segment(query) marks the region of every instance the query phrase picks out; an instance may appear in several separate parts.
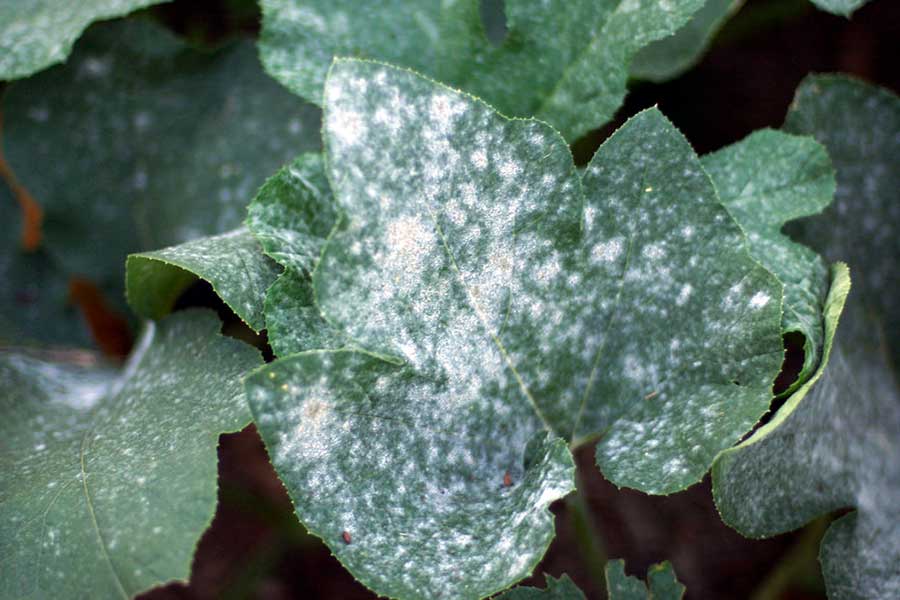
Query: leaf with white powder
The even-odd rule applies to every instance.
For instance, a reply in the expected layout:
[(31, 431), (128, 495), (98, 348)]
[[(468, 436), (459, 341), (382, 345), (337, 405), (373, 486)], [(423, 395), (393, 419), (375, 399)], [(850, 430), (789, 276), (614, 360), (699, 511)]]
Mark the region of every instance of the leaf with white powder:
[(800, 223), (801, 238), (830, 258), (845, 258), (853, 270), (854, 286), (848, 295), (849, 279), (845, 265), (835, 267), (825, 314), (825, 346), (819, 370), (779, 410), (770, 422), (741, 445), (722, 454), (713, 467), (714, 495), (723, 520), (750, 537), (770, 536), (794, 529), (823, 514), (853, 506), (855, 510), (833, 522), (823, 540), (819, 556), (829, 599), (897, 598), (900, 591), (900, 460), (900, 395), (894, 363), (899, 351), (896, 309), (898, 298), (897, 246), (898, 176), (900, 169), (900, 100), (888, 91), (840, 76), (813, 76), (801, 83), (785, 124), (790, 131), (814, 135), (827, 148), (835, 166), (838, 185), (835, 204), (823, 214)]
[(265, 328), (264, 306), (267, 290), (275, 281), (279, 273), (279, 267), (264, 255), (258, 241), (245, 229), (241, 228), (224, 234), (202, 238), (164, 249), (129, 256), (126, 265), (126, 290), (129, 301), (135, 312), (146, 318), (159, 319), (171, 311), (180, 294), (199, 278), (207, 281), (226, 304), (252, 329), (257, 332)]
[(0, 426), (0, 549), (3, 561), (0, 596), (22, 598), (130, 597), (152, 586), (174, 579), (187, 579), (196, 542), (212, 518), (216, 502), (216, 448), (220, 432), (240, 430), (250, 420), (240, 383), (241, 377), (261, 361), (257, 352), (245, 344), (218, 336), (219, 321), (208, 311), (179, 312), (156, 325), (150, 323), (120, 375), (109, 369), (72, 364), (8, 350), (0, 353), (0, 407), (4, 416)]
[(310, 349), (339, 348), (345, 346), (345, 340), (320, 315), (314, 301), (310, 278), (327, 239), (338, 219), (338, 213), (325, 172), (322, 154), (304, 154), (280, 170), (264, 184), (249, 207), (246, 223), (267, 254), (285, 268), (284, 273), (267, 292), (265, 316), (269, 342), (276, 357)]
[(354, 0), (263, 0), (263, 29), (260, 42), (261, 57), (268, 71), (286, 86), (312, 102), (321, 103), (325, 75), (333, 57), (354, 56), (387, 61), (412, 68), (481, 97), (507, 115), (538, 116), (559, 129), (569, 141), (609, 121), (624, 99), (630, 61), (639, 49), (678, 30), (704, 4), (703, 0), (600, 0), (505, 1), (508, 34), (499, 47), (486, 38), (478, 0), (446, 1), (400, 0), (361, 7)]
[[(745, 433), (765, 410), (781, 359), (779, 282), (749, 257), (742, 233), (719, 202), (700, 162), (682, 136), (654, 109), (635, 117), (601, 148), (582, 182), (564, 140), (545, 123), (505, 119), (485, 104), (406, 71), (371, 62), (343, 60), (335, 63), (325, 91), (326, 168), (341, 220), (314, 266), (313, 289), (316, 308), (355, 350), (302, 352), (274, 362), (247, 380), (248, 396), (262, 436), (302, 520), (364, 584), (385, 595), (481, 596), (503, 589), (528, 574), (552, 538), (552, 520), (545, 507), (571, 490), (572, 458), (560, 437), (586, 439), (608, 429), (598, 452), (604, 472), (616, 482), (661, 494), (683, 488), (701, 478), (715, 454)], [(277, 191), (288, 198), (309, 189), (299, 179)]]
[(713, 181), (721, 199), (736, 220), (747, 231), (751, 255), (780, 279), (785, 286), (783, 329), (785, 333), (798, 332), (804, 336), (804, 359), (801, 371), (785, 392), (792, 392), (811, 376), (819, 363), (824, 341), (823, 306), (830, 285), (828, 268), (822, 257), (804, 245), (796, 243), (780, 231), (787, 222), (819, 213), (829, 205), (835, 192), (835, 175), (825, 148), (810, 137), (795, 136), (772, 130), (761, 130), (737, 143), (703, 157), (702, 162)]
[(25, 77), (54, 64), (64, 61), (71, 51), (73, 44), (91, 22), (123, 16), (135, 10), (163, 2), (168, 0), (80, 0), (73, 2), (66, 0), (9, 0), (0, 3), (0, 81)]

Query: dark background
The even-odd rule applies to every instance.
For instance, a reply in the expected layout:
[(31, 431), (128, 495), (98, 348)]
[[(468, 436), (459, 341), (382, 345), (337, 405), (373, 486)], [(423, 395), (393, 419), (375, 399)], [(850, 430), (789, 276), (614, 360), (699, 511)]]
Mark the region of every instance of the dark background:
[[(701, 155), (738, 140), (759, 128), (780, 126), (799, 81), (810, 72), (846, 72), (900, 93), (900, 1), (874, 0), (848, 20), (816, 10), (807, 0), (749, 0), (721, 31), (703, 60), (685, 75), (665, 84), (636, 83), (613, 123), (585, 137), (573, 146), (577, 161), (585, 164), (603, 139), (635, 112), (656, 104), (683, 131)], [(593, 464), (593, 449), (587, 446), (575, 452), (583, 480), (578, 484), (588, 508), (587, 520), (571, 498), (554, 504), (558, 536), (528, 584), (543, 586), (543, 571), (558, 576), (567, 572), (591, 598), (603, 597), (595, 572), (601, 566), (584, 547), (593, 542), (595, 552), (626, 559), (626, 572), (642, 576), (650, 564), (667, 559), (673, 562), (678, 578), (687, 585), (687, 598), (824, 599), (816, 557), (818, 545), (830, 517), (825, 517), (799, 531), (767, 540), (746, 540), (722, 524), (712, 504), (708, 480), (669, 497), (652, 497), (629, 490), (619, 490), (604, 480)], [(171, 584), (142, 595), (143, 600), (227, 598), (370, 598), (374, 596), (351, 578), (319, 540), (308, 535), (293, 515), (290, 501), (271, 467), (253, 426), (239, 433), (222, 436), (219, 452), (220, 501), (213, 524), (200, 541), (189, 584)], [(179, 0), (145, 11), (197, 44), (216, 44), (236, 35), (258, 34), (259, 10), (251, 0)], [(182, 298), (181, 305), (217, 306), (227, 323), (236, 321), (202, 283)]]

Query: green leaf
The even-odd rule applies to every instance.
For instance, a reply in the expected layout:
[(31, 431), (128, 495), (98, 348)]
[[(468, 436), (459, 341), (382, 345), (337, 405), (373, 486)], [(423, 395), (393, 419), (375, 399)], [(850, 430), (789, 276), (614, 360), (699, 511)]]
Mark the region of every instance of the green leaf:
[[(636, 117), (599, 151), (584, 181), (586, 200), (565, 143), (550, 129), (535, 121), (507, 121), (480, 103), (419, 78), (374, 63), (340, 61), (328, 86), (329, 111), (325, 130), (331, 179), (337, 183), (337, 201), (350, 218), (333, 236), (313, 277), (319, 309), (345, 340), (324, 347), (357, 345), (415, 366), (473, 382), (487, 375), (470, 373), (473, 364), (490, 355), (502, 374), (509, 368), (523, 390), (521, 398), (554, 433), (580, 442), (611, 429), (598, 449), (599, 465), (617, 483), (661, 494), (684, 488), (702, 477), (716, 453), (739, 438), (767, 408), (771, 384), (781, 362), (779, 283), (747, 255), (741, 232), (718, 203), (712, 186), (686, 141), (654, 110)], [(300, 327), (294, 349), (311, 348), (310, 336)], [(315, 313), (311, 302), (303, 300), (297, 322)], [(301, 203), (306, 188), (281, 187)], [(272, 315), (276, 304), (270, 292), (266, 314)], [(298, 292), (281, 294), (283, 307)], [(391, 104), (403, 107), (398, 115), (388, 111)]]
[(680, 600), (684, 595), (685, 588), (676, 578), (671, 564), (667, 561), (652, 565), (647, 570), (647, 582), (645, 583), (636, 577), (631, 577), (625, 574), (625, 560), (617, 559), (606, 562), (606, 587), (609, 600)]
[(677, 77), (698, 62), (711, 43), (715, 35), (728, 19), (738, 11), (744, 3), (744, 0), (707, 0), (704, 4), (683, 27), (672, 35), (651, 43), (637, 52), (630, 66), (629, 73), (632, 78), (656, 82), (660, 82)]
[(194, 310), (177, 313), (157, 325), (149, 324), (120, 375), (107, 368), (58, 361), (8, 350), (0, 353), (0, 404), (4, 417), (0, 426), (0, 548), (4, 574), (0, 581), (0, 597), (26, 598), (130, 597), (148, 587), (174, 579), (187, 579), (196, 542), (212, 518), (216, 501), (216, 450), (219, 432), (238, 430), (250, 421), (240, 383), (241, 375), (260, 362), (258, 353), (245, 344), (218, 335), (219, 321), (210, 312)]
[(359, 56), (388, 61), (416, 69), (483, 98), (508, 115), (540, 116), (572, 140), (610, 120), (625, 96), (629, 65), (634, 54), (644, 46), (674, 33), (703, 5), (703, 0), (673, 0), (662, 3), (648, 0), (594, 0), (535, 2), (528, 0), (507, 0), (505, 4), (508, 32), (500, 47), (487, 39), (481, 17), (479, 0), (440, 3), (420, 0), (397, 0), (361, 9), (351, 0), (263, 0), (263, 29), (260, 42), (261, 56), (267, 70), (287, 87), (311, 101), (318, 103), (328, 66), (335, 56)]
[(292, 163), (279, 171), (265, 183), (248, 209), (247, 225), (269, 256), (285, 267), (285, 272), (271, 288), (266, 297), (266, 321), (269, 342), (276, 356), (285, 356), (292, 353), (312, 349), (340, 348), (346, 344), (344, 338), (321, 317), (314, 301), (310, 278), (327, 239), (338, 219), (338, 213), (324, 169), (322, 154), (307, 154), (299, 157)]
[(813, 378), (791, 396), (772, 421), (741, 445), (720, 455), (713, 468), (714, 495), (723, 520), (748, 537), (766, 537), (792, 530), (821, 515), (850, 506), (858, 510), (839, 519), (828, 529), (820, 554), (826, 585), (831, 599), (894, 598), (900, 591), (900, 578), (895, 567), (900, 561), (900, 511), (896, 502), (900, 489), (900, 469), (895, 458), (900, 451), (900, 393), (885, 356), (879, 350), (871, 325), (855, 298), (848, 306), (835, 341), (836, 326), (850, 285), (846, 267), (837, 265), (826, 311), (826, 345), (822, 365)]
[(0, 81), (26, 77), (51, 65), (65, 61), (71, 52), (73, 43), (90, 24), (95, 21), (123, 16), (138, 9), (160, 3), (167, 0), (81, 0), (74, 2), (67, 0), (6, 0), (0, 3)]
[(607, 588), (609, 600), (680, 600), (685, 592), (685, 586), (677, 580), (671, 565), (668, 561), (653, 565), (648, 569), (647, 580), (646, 584), (639, 579), (626, 575), (624, 568), (624, 559), (609, 560), (606, 567)]
[(826, 11), (849, 18), (852, 13), (868, 2), (868, 0), (811, 0), (816, 6), (822, 10)]
[(168, 246), (240, 226), (246, 206), (266, 176), (299, 152), (318, 147), (318, 110), (297, 100), (269, 78), (260, 67), (252, 42), (240, 42), (211, 54), (194, 50), (160, 27), (144, 21), (126, 21), (93, 26), (80, 41), (67, 64), (11, 85), (4, 95), (4, 149), (12, 169), (45, 210), (44, 237), (47, 251), (66, 273), (84, 276), (108, 291), (113, 299), (122, 297), (122, 270), (126, 254)]
[(897, 267), (897, 258), (900, 254), (900, 236), (897, 225), (900, 218), (900, 98), (885, 90), (843, 76), (809, 76), (799, 87), (785, 122), (785, 129), (794, 133), (812, 135), (826, 147), (836, 170), (837, 188), (834, 204), (820, 216), (803, 221), (797, 229), (801, 239), (831, 261), (846, 260), (854, 274), (854, 285), (865, 311), (879, 319), (887, 338), (888, 354), (894, 368), (900, 367), (900, 313), (897, 309), (900, 289), (900, 271)]
[(795, 136), (771, 130), (761, 130), (739, 142), (702, 158), (703, 164), (713, 181), (721, 199), (736, 220), (748, 233), (750, 254), (784, 283), (784, 313), (782, 324), (784, 332), (798, 332), (804, 335), (804, 362), (798, 377), (784, 393), (790, 393), (810, 377), (820, 362), (824, 333), (822, 319), (823, 305), (830, 285), (828, 268), (821, 256), (780, 232), (786, 222), (819, 213), (829, 205), (835, 192), (835, 177), (827, 151), (812, 138)]
[(587, 386), (576, 393), (574, 402), (561, 390), (546, 389), (541, 407), (553, 405), (553, 422), (568, 422), (578, 414), (574, 428), (576, 441), (604, 432), (596, 451), (597, 464), (611, 482), (653, 493), (672, 493), (699, 480), (719, 450), (733, 444), (768, 409), (772, 382), (782, 363), (780, 329), (782, 285), (747, 254), (745, 237), (721, 204), (699, 161), (686, 140), (657, 110), (648, 110), (631, 119), (599, 149), (582, 178), (586, 199), (584, 222), (587, 271), (582, 279), (592, 286), (573, 295), (574, 310), (584, 315), (581, 306), (592, 306), (582, 331), (596, 332), (580, 342), (590, 349), (589, 360), (558, 380), (566, 387), (573, 377), (589, 377)]
[(542, 589), (522, 586), (514, 588), (497, 597), (496, 600), (586, 600), (585, 595), (565, 573), (558, 580), (549, 575), (545, 575), (546, 588)]
[(33, 344), (49, 344), (73, 346), (85, 346), (90, 344), (90, 334), (76, 307), (69, 303), (68, 281), (51, 258), (41, 250), (29, 252), (22, 249), (18, 233), (21, 226), (21, 214), (16, 202), (4, 183), (0, 180), (0, 221), (6, 228), (6, 232), (0, 240), (0, 343)]
[(455, 383), (357, 351), (309, 351), (279, 360), (249, 376), (246, 383), (251, 409), (272, 461), (294, 502), (296, 512), (310, 532), (322, 538), (336, 556), (363, 584), (380, 594), (395, 597), (482, 597), (498, 591), (529, 574), (540, 559), (553, 537), (553, 517), (546, 507), (573, 489), (574, 462), (564, 442), (540, 431), (528, 407), (507, 402), (501, 389), (479, 397)]
[[(718, 202), (713, 187), (688, 143), (655, 109), (635, 117), (601, 148), (582, 182), (564, 140), (544, 123), (503, 118), (485, 104), (403, 70), (365, 61), (336, 61), (326, 87), (326, 169), (341, 219), (316, 263), (312, 277), (315, 307), (346, 342), (343, 351), (306, 351), (274, 362), (247, 380), (248, 396), (262, 436), (302, 520), (364, 584), (384, 595), (486, 595), (523, 578), (539, 559), (553, 534), (547, 504), (571, 490), (572, 458), (560, 437), (610, 430), (601, 444), (601, 463), (616, 482), (663, 494), (699, 480), (718, 451), (731, 444), (764, 413), (781, 359), (779, 282), (749, 257), (741, 231)], [(276, 214), (270, 233), (296, 214), (273, 209), (292, 205), (300, 212), (324, 186), (304, 184), (312, 178), (283, 172), (258, 199)], [(295, 224), (268, 238), (266, 251), (309, 269), (309, 231)], [(271, 292), (267, 301), (267, 321), (273, 310)]]
[[(897, 330), (890, 328), (898, 300), (896, 262), (897, 250), (898, 132), (900, 128), (900, 99), (886, 91), (842, 77), (814, 76), (802, 82), (785, 124), (789, 130), (812, 134), (827, 147), (836, 168), (838, 185), (835, 204), (821, 216), (802, 223), (803, 238), (829, 256), (846, 258), (854, 270), (854, 288), (840, 317), (849, 286), (846, 266), (836, 266), (825, 314), (825, 349), (820, 367), (812, 379), (791, 396), (772, 421), (739, 446), (722, 454), (713, 467), (714, 496), (724, 520), (747, 536), (764, 537), (794, 529), (817, 516), (850, 506), (857, 509), (834, 522), (823, 540), (820, 559), (830, 599), (888, 598), (900, 595), (900, 578), (896, 566), (900, 561), (900, 469), (900, 391), (891, 358), (897, 354)], [(842, 327), (836, 333), (839, 315)]]
[(264, 304), (267, 290), (275, 282), (280, 270), (276, 264), (264, 255), (259, 244), (247, 229), (242, 228), (224, 234), (203, 238), (165, 249), (128, 256), (126, 270), (126, 290), (132, 308), (141, 316), (158, 319), (170, 312), (180, 294), (199, 277), (209, 283), (226, 304), (254, 331), (265, 329)]

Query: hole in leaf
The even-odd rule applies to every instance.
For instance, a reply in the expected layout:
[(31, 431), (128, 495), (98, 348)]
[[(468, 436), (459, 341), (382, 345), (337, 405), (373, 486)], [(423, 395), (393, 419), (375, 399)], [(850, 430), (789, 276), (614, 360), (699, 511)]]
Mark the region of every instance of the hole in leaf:
[(487, 40), (494, 46), (498, 47), (502, 45), (507, 35), (508, 31), (505, 10), (505, 0), (480, 0), (480, 15)]
[(274, 354), (268, 342), (266, 331), (256, 333), (233, 312), (215, 292), (209, 283), (201, 279), (197, 279), (178, 297), (172, 310), (176, 311), (194, 307), (209, 308), (215, 310), (222, 323), (221, 333), (226, 336), (235, 338), (255, 347), (260, 350), (266, 363), (274, 360)]
[[(781, 370), (774, 383), (773, 390), (776, 396), (780, 395), (790, 387), (798, 378), (803, 366), (805, 358), (804, 343), (805, 345), (805, 336), (799, 332), (789, 332), (783, 335), (783, 345), (785, 352), (784, 358)], [(773, 405), (773, 411), (777, 410), (777, 406)]]

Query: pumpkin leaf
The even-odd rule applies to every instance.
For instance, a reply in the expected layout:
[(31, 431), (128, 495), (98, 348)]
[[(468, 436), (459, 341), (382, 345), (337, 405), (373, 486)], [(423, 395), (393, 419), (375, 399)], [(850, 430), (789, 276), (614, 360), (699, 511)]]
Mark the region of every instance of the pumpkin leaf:
[(685, 592), (685, 586), (678, 581), (670, 563), (666, 562), (653, 565), (648, 569), (647, 578), (647, 583), (625, 574), (624, 561), (620, 559), (608, 561), (606, 568), (606, 575), (609, 600), (680, 600)]
[[(656, 109), (637, 115), (600, 149), (582, 181), (563, 139), (544, 123), (503, 118), (487, 105), (407, 71), (368, 61), (337, 60), (325, 88), (325, 166), (340, 218), (312, 270), (312, 302), (303, 303), (342, 336), (343, 350), (308, 350), (277, 360), (247, 379), (248, 397), (263, 439), (303, 521), (365, 585), (384, 595), (480, 596), (501, 590), (530, 573), (553, 535), (547, 504), (571, 490), (572, 458), (560, 437), (587, 437), (608, 429), (601, 465), (614, 480), (660, 494), (682, 488), (700, 479), (716, 452), (731, 444), (764, 413), (781, 359), (779, 282), (750, 258), (741, 231), (718, 202), (713, 187), (687, 142)], [(308, 228), (286, 224), (296, 215), (271, 210), (267, 251), (300, 270), (310, 268)], [(285, 171), (271, 182), (269, 206), (304, 206), (312, 188)], [(645, 428), (668, 433), (660, 444), (636, 434)], [(267, 321), (274, 306), (271, 291), (267, 300)]]
[(322, 154), (305, 154), (281, 169), (263, 185), (248, 209), (246, 224), (268, 255), (284, 267), (284, 273), (267, 292), (265, 312), (269, 343), (277, 357), (309, 349), (341, 348), (346, 344), (344, 338), (322, 318), (315, 304), (310, 278), (327, 239), (338, 219), (338, 213), (325, 172)]
[(809, 76), (799, 87), (785, 122), (785, 129), (793, 133), (811, 135), (826, 147), (836, 170), (837, 186), (834, 203), (819, 216), (799, 222), (793, 230), (799, 238), (830, 261), (847, 261), (853, 273), (854, 283), (863, 310), (879, 320), (885, 334), (889, 357), (894, 368), (900, 367), (900, 313), (897, 309), (900, 274), (895, 259), (900, 255), (900, 237), (897, 224), (900, 220), (900, 134), (900, 98), (889, 91), (843, 76)]
[(831, 13), (849, 18), (854, 11), (862, 7), (869, 0), (811, 0), (818, 8)]
[(247, 204), (268, 174), (299, 152), (318, 147), (318, 111), (282, 89), (261, 70), (252, 42), (235, 43), (213, 53), (196, 51), (160, 27), (144, 21), (126, 21), (94, 25), (78, 43), (68, 63), (12, 85), (4, 93), (4, 152), (13, 171), (44, 209), (43, 233), (46, 251), (66, 274), (84, 277), (103, 288), (112, 299), (123, 298), (123, 264), (128, 253), (161, 248), (233, 229), (241, 224)]
[(181, 293), (198, 278), (208, 281), (220, 297), (247, 325), (257, 332), (265, 328), (264, 305), (267, 291), (279, 274), (278, 266), (263, 254), (259, 244), (247, 229), (242, 228), (223, 234), (203, 238), (165, 249), (128, 256), (126, 266), (126, 290), (132, 307), (140, 316), (157, 320), (170, 312)]
[(123, 16), (138, 9), (160, 3), (167, 0), (82, 0), (74, 3), (63, 0), (15, 0), (0, 3), (0, 81), (25, 77), (50, 66), (64, 61), (71, 53), (74, 42), (93, 21)]
[(498, 596), (496, 600), (586, 600), (585, 595), (565, 573), (558, 580), (549, 575), (545, 575), (546, 586), (544, 589), (522, 586), (516, 587)]
[(554, 1), (537, 3), (526, 0), (506, 0), (507, 35), (499, 46), (487, 38), (478, 0), (442, 3), (417, 0), (397, 0), (361, 9), (351, 0), (263, 0), (263, 29), (260, 41), (260, 54), (268, 72), (294, 92), (317, 104), (332, 57), (352, 56), (376, 59), (410, 67), (481, 97), (507, 115), (537, 116), (557, 128), (570, 141), (610, 120), (624, 99), (630, 61), (638, 50), (679, 30), (703, 4), (705, 0), (673, 0), (662, 3), (646, 0)]
[(801, 222), (802, 239), (830, 256), (846, 257), (854, 271), (854, 287), (848, 298), (849, 280), (846, 267), (839, 263), (833, 270), (832, 285), (825, 311), (825, 348), (819, 369), (779, 410), (772, 420), (744, 443), (721, 454), (713, 468), (714, 497), (724, 521), (747, 536), (764, 537), (794, 529), (823, 514), (849, 507), (857, 509), (833, 522), (823, 539), (820, 556), (828, 596), (833, 599), (892, 597), (900, 593), (900, 579), (896, 567), (900, 559), (900, 513), (896, 499), (900, 494), (900, 465), (895, 458), (900, 451), (900, 391), (891, 357), (897, 355), (896, 332), (888, 325), (897, 302), (896, 249), (898, 142), (900, 127), (900, 99), (886, 91), (842, 77), (814, 76), (801, 83), (785, 125), (789, 130), (811, 134), (826, 146), (837, 170), (837, 202), (821, 216)]
[(835, 191), (834, 171), (825, 148), (811, 138), (795, 136), (772, 130), (760, 130), (739, 142), (703, 157), (702, 163), (715, 184), (721, 200), (748, 234), (751, 255), (784, 283), (784, 312), (782, 324), (784, 333), (799, 332), (804, 336), (804, 361), (798, 377), (783, 393), (789, 394), (809, 378), (820, 362), (824, 332), (822, 320), (823, 306), (830, 285), (828, 267), (820, 255), (803, 245), (794, 242), (780, 231), (788, 221), (822, 212), (830, 203)]
[(65, 361), (6, 348), (0, 353), (0, 404), (4, 415), (0, 445), (0, 553), (4, 574), (0, 581), (0, 596), (22, 598), (130, 597), (156, 584), (188, 577), (196, 541), (211, 519), (216, 505), (217, 443), (220, 432), (240, 430), (250, 419), (240, 384), (241, 377), (261, 360), (257, 352), (247, 345), (218, 335), (219, 321), (208, 311), (192, 310), (178, 313), (155, 325), (150, 323), (121, 373), (107, 367)]
[(686, 24), (672, 35), (658, 40), (642, 48), (636, 53), (629, 69), (629, 75), (633, 78), (655, 82), (661, 82), (677, 77), (696, 64), (712, 42), (713, 38), (726, 21), (743, 6), (745, 0), (707, 0)]

